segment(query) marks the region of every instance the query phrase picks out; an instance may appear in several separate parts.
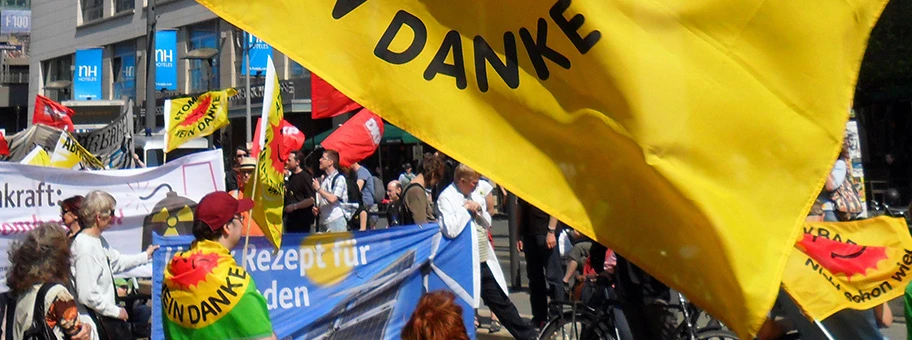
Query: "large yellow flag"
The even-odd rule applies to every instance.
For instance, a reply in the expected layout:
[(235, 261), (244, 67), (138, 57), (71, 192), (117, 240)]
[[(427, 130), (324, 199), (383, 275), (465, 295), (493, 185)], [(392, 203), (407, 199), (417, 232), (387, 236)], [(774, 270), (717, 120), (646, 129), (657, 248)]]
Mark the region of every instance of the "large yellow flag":
[(816, 320), (823, 320), (839, 310), (849, 308), (862, 310), (869, 309), (902, 295), (906, 286), (912, 281), (912, 237), (904, 219), (881, 216), (871, 220), (838, 223), (826, 222), (806, 222), (803, 233), (789, 258), (783, 278), (783, 287), (808, 316)]
[(260, 139), (255, 141), (261, 150), (258, 156), (256, 173), (253, 182), (246, 185), (244, 196), (254, 199), (254, 207), (251, 212), (253, 219), (260, 227), (264, 234), (277, 249), (281, 246), (281, 239), (283, 231), (282, 215), (284, 208), (284, 163), (279, 156), (279, 150), (282, 141), (281, 126), (284, 117), (284, 113), (280, 90), (273, 62), (270, 56), (268, 62), (261, 121), (267, 123), (261, 124)]
[(50, 166), (50, 158), (46, 151), (40, 146), (36, 146), (19, 162), (22, 164), (26, 164), (38, 166)]
[(164, 112), (168, 113), (166, 123), (167, 139), (166, 152), (170, 152), (190, 140), (210, 135), (219, 129), (229, 124), (228, 113), (228, 99), (238, 93), (234, 88), (224, 90), (207, 92), (195, 97), (176, 98), (165, 102)]
[(87, 150), (72, 136), (67, 131), (62, 131), (49, 161), (49, 166), (61, 168), (72, 169), (81, 163), (87, 167), (95, 169), (105, 169), (104, 164)]
[(418, 1), (414, 0), (261, 1), (197, 0), (219, 16), (262, 39), (322, 77), (351, 98), (442, 151), (485, 174), (533, 204), (613, 248), (728, 323), (743, 336), (760, 328), (777, 294), (783, 267), (805, 216), (838, 152), (866, 39), (887, 0), (819, 1), (722, 0), (611, 1), (585, 0)]

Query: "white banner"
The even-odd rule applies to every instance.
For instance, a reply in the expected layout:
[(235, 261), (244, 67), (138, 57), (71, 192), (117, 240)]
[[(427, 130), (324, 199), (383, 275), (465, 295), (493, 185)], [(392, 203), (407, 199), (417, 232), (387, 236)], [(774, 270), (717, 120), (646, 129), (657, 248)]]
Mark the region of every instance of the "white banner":
[[(156, 168), (96, 171), (82, 171), (0, 162), (0, 292), (8, 291), (5, 282), (9, 266), (8, 251), (12, 242), (22, 237), (28, 231), (45, 222), (62, 223), (58, 202), (75, 195), (84, 195), (93, 190), (103, 190), (112, 194), (117, 201), (114, 226), (103, 234), (112, 247), (125, 254), (133, 254), (144, 250), (151, 241), (151, 230), (155, 230), (160, 234), (190, 234), (195, 205), (204, 195), (217, 190), (224, 190), (224, 167), (220, 149), (185, 156)], [(151, 264), (134, 270), (122, 276), (151, 277)]]

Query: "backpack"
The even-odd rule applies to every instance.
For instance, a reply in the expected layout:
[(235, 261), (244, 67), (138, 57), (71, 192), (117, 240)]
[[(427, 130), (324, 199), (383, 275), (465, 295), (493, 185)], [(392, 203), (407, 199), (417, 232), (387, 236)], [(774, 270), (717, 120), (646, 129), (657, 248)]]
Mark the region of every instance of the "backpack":
[[(425, 192), (424, 188), (420, 184), (416, 183), (411, 183), (402, 191), (401, 195), (399, 207), (399, 211), (400, 225), (414, 225), (415, 223), (413, 216), (411, 212), (405, 203), (404, 199), (406, 194), (408, 190), (414, 187), (418, 187), (423, 194)], [(420, 207), (423, 209), (425, 207)]]
[(374, 202), (379, 205), (385, 197), (385, 187), (381, 179), (377, 176), (373, 176), (374, 194), (373, 192), (374, 198)]
[(850, 177), (850, 173), (847, 173), (843, 182), (838, 188), (831, 193), (831, 199), (834, 201), (837, 218), (841, 221), (848, 221), (852, 220), (862, 212), (863, 208), (858, 193), (855, 189)]
[[(351, 216), (346, 218), (347, 224), (349, 230), (360, 230), (360, 212), (365, 211), (362, 201), (362, 195), (357, 185), (357, 180), (350, 178), (346, 178), (347, 192), (347, 197), (342, 198), (344, 203), (346, 203), (357, 206), (355, 210), (352, 212)], [(337, 173), (332, 182), (332, 188), (334, 191), (337, 178), (343, 176), (341, 173)]]
[(46, 312), (44, 310), (45, 302), (45, 297), (50, 288), (57, 284), (53, 283), (43, 283), (36, 295), (32, 317), (33, 321), (32, 326), (23, 333), (23, 340), (56, 340), (57, 336), (47, 324), (45, 320), (45, 316)]

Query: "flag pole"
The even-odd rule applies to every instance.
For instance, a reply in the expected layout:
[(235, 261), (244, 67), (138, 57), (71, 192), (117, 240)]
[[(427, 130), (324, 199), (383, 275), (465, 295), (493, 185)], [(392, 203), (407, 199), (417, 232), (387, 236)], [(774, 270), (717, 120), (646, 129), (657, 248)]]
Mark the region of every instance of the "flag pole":
[(819, 328), (826, 337), (829, 340), (834, 340), (834, 338), (833, 337), (820, 321), (815, 319), (814, 322)]
[[(250, 235), (249, 235), (252, 217), (252, 214), (248, 213), (247, 222), (245, 228), (245, 239), (242, 256), (243, 268), (246, 272), (247, 266), (247, 253), (249, 242)], [(253, 180), (253, 186), (251, 191), (251, 196), (254, 196), (256, 192), (259, 172), (259, 158), (263, 155), (262, 148), (264, 146), (260, 146), (261, 152), (259, 156), (258, 154), (254, 176), (250, 180)]]
[(170, 139), (170, 133), (169, 129), (170, 125), (169, 123), (171, 119), (171, 101), (172, 100), (168, 99), (164, 101), (163, 107), (164, 127), (164, 138), (163, 157), (162, 166), (167, 162), (168, 147)]

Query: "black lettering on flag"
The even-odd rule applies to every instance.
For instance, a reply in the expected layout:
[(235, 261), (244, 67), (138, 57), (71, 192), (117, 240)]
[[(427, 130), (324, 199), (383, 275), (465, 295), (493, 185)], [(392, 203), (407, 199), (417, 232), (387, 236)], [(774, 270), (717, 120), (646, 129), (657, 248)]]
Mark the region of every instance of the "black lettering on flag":
[(332, 13), (332, 17), (337, 20), (338, 20), (345, 16), (352, 11), (367, 1), (365, 0), (337, 0), (333, 8)]
[(588, 34), (585, 38), (581, 37), (578, 31), (583, 25), (585, 18), (582, 14), (576, 14), (568, 21), (563, 14), (570, 6), (572, 0), (558, 0), (551, 8), (549, 13), (552, 19), (556, 24), (564, 33), (574, 45), (581, 54), (585, 54), (599, 41), (601, 34), (598, 30), (594, 30)]
[(202, 312), (202, 320), (204, 321), (208, 321), (208, 315), (210, 314), (213, 316), (217, 316), (218, 314), (210, 304), (205, 300), (203, 300), (202, 302), (201, 300), (200, 308)]
[[(393, 64), (404, 64), (412, 60), (418, 56), (426, 44), (427, 40), (427, 29), (424, 23), (420, 19), (405, 11), (399, 10), (396, 14), (374, 49), (374, 55), (387, 62)], [(389, 49), (390, 45), (398, 33), (401, 29), (403, 25), (410, 27), (414, 34), (414, 39), (406, 50), (399, 52), (394, 52)]]
[(547, 23), (543, 18), (539, 18), (537, 22), (537, 33), (534, 40), (529, 30), (524, 27), (519, 30), (520, 37), (526, 49), (538, 77), (542, 80), (547, 80), (550, 76), (549, 70), (544, 61), (545, 57), (565, 69), (569, 69), (571, 66), (570, 60), (556, 51), (547, 46)]
[(209, 301), (213, 308), (217, 310), (217, 314), (222, 312), (222, 307), (221, 309), (220, 302), (222, 305), (229, 306), (231, 302), (225, 294), (223, 290), (218, 290), (218, 299), (214, 296), (209, 297), (208, 301)]
[(478, 85), (481, 92), (486, 92), (489, 88), (487, 73), (486, 61), (490, 64), (495, 71), (504, 81), (509, 88), (516, 89), (519, 85), (519, 76), (518, 69), (516, 40), (514, 34), (508, 31), (504, 33), (504, 54), (506, 59), (503, 63), (483, 37), (479, 36), (474, 37), (475, 68)]
[(199, 307), (194, 305), (189, 305), (187, 308), (189, 316), (189, 320), (191, 324), (195, 324), (199, 322), (201, 318), (201, 313)]
[[(450, 30), (444, 38), (438, 51), (424, 72), (424, 78), (429, 81), (433, 79), (438, 74), (442, 74), (451, 76), (455, 78), (457, 88), (461, 90), (467, 88), (467, 82), (465, 70), (465, 65), (460, 34), (454, 30)], [(452, 52), (453, 58), (453, 64), (446, 64), (446, 58)]]

